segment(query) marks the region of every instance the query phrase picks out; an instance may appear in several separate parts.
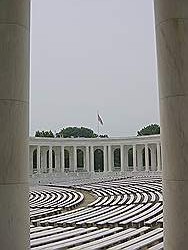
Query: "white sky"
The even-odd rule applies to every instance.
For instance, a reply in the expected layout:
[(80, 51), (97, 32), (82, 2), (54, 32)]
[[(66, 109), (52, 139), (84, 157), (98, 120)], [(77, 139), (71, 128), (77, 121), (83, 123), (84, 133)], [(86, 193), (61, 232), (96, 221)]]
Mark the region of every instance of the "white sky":
[(101, 127), (101, 134), (107, 134), (111, 136), (123, 136), (136, 135), (137, 130), (151, 123), (159, 123), (158, 92), (156, 80), (156, 73), (155, 44), (153, 14), (153, 1), (148, 0), (32, 0), (31, 41), (31, 93), (30, 134), (33, 135), (35, 130), (49, 130), (58, 131), (61, 127), (74, 126), (85, 126), (97, 131), (96, 112), (98, 109), (105, 125)]

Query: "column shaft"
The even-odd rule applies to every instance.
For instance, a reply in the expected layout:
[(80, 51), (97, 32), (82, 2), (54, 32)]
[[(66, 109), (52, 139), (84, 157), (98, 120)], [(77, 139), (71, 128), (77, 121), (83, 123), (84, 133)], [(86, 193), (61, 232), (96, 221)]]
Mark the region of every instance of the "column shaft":
[(149, 155), (148, 146), (146, 143), (145, 148), (145, 171), (149, 171)]
[(55, 152), (54, 150), (55, 154), (55, 172), (60, 172), (61, 166), (61, 148), (58, 147), (57, 149), (57, 146)]
[(65, 170), (65, 159), (64, 150), (64, 146), (61, 146), (61, 172), (64, 172)]
[(112, 172), (112, 152), (110, 144), (108, 147), (108, 166), (109, 172)]
[(37, 171), (39, 174), (41, 170), (40, 161), (40, 146), (37, 146)]
[(86, 171), (89, 172), (89, 146), (86, 146)]
[(157, 43), (158, 69), (160, 107), (161, 129), (162, 156), (163, 162), (163, 177), (164, 211), (164, 249), (168, 250), (187, 249), (188, 245), (188, 237), (186, 237), (188, 230), (188, 201), (187, 197), (188, 189), (188, 118), (187, 112), (188, 108), (188, 75), (187, 71), (188, 63), (188, 0), (155, 0), (156, 33)]
[(92, 145), (91, 147), (91, 153), (90, 151), (91, 157), (91, 172), (94, 172), (94, 149)]
[(52, 146), (49, 146), (49, 172), (52, 173), (53, 172), (52, 163)]
[(137, 167), (138, 171), (142, 171), (143, 169), (143, 162), (142, 149), (143, 151), (142, 145), (139, 145), (137, 148)]
[(156, 162), (156, 149), (155, 145), (152, 145), (151, 148), (151, 169), (152, 171), (156, 171), (157, 170), (156, 167), (157, 167)]
[(137, 171), (137, 158), (136, 160), (137, 156), (136, 149), (136, 145), (133, 145), (133, 171)]
[(125, 152), (124, 151), (124, 145), (121, 145), (120, 150), (121, 157), (120, 155), (121, 163), (121, 171), (123, 171), (124, 173), (125, 169), (125, 163), (124, 159), (125, 161), (124, 156)]
[(0, 148), (0, 214), (1, 218), (0, 229), (1, 249), (25, 250), (30, 248), (29, 243), (29, 204), (28, 200), (29, 194), (28, 178), (29, 162), (29, 147), (28, 143), (29, 131), (29, 67), (30, 55), (29, 51), (30, 33), (29, 29), (30, 1), (26, 0), (19, 1), (15, 0), (7, 0), (5, 1), (0, 1), (0, 129), (1, 133)]
[(77, 147), (74, 147), (74, 155), (73, 153), (74, 157), (74, 172), (78, 171), (77, 170)]
[(42, 148), (41, 151), (41, 171), (46, 173), (47, 171), (47, 150), (44, 148)]
[(129, 147), (125, 146), (125, 152), (124, 156), (125, 166), (125, 171), (128, 171), (128, 148)]
[(104, 149), (104, 172), (107, 172), (107, 147), (105, 144)]

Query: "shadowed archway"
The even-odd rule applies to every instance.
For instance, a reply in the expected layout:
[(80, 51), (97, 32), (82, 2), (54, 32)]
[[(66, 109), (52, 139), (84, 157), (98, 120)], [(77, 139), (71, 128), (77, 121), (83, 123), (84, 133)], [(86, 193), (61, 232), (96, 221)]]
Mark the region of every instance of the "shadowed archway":
[[(55, 153), (53, 149), (52, 151), (52, 167), (54, 170), (55, 166)], [(47, 169), (49, 169), (49, 149), (47, 152)]]
[(70, 156), (69, 151), (65, 149), (64, 152), (64, 157), (65, 171), (69, 171), (70, 165)]
[(36, 148), (33, 152), (33, 156), (32, 154), (33, 160), (33, 167), (32, 165), (33, 169), (33, 172), (36, 172), (37, 170), (37, 150)]
[[(143, 148), (142, 153), (142, 166), (146, 168), (146, 164), (145, 155), (145, 148)], [(148, 146), (148, 151), (149, 163), (149, 167), (151, 167), (151, 150)]]
[(104, 170), (104, 160), (103, 151), (100, 149), (96, 149), (94, 152), (94, 171), (97, 172), (103, 172)]
[(84, 153), (81, 149), (77, 149), (77, 167), (78, 169), (82, 169), (83, 171), (84, 167)]
[(114, 169), (119, 170), (121, 169), (121, 157), (120, 148), (116, 148), (114, 151)]

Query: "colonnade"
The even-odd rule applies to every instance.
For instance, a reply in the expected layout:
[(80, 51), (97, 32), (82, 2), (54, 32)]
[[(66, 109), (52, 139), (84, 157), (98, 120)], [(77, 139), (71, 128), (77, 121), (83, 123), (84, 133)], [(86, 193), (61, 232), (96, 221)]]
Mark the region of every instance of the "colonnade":
[(131, 145), (126, 143), (126, 139), (119, 144), (108, 144), (114, 140), (112, 139), (107, 139), (103, 142), (98, 144), (90, 138), (85, 144), (85, 140), (73, 140), (71, 146), (71, 140), (69, 140), (69, 144), (66, 146), (66, 140), (60, 140), (60, 145), (57, 145), (57, 138), (53, 143), (53, 139), (49, 140), (49, 144), (42, 145), (41, 140), (39, 145), (35, 145), (34, 140), (30, 146), (29, 152), (30, 158), (30, 174), (38, 173), (67, 172), (104, 172), (123, 171), (121, 172), (130, 171), (162, 171), (161, 148), (160, 141), (136, 143)]

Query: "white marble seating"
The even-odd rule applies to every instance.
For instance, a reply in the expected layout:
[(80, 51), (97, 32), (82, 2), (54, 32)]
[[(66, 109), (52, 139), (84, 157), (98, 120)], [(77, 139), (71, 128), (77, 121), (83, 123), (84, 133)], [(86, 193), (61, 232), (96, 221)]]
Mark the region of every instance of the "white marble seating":
[[(162, 198), (162, 184), (160, 176), (151, 176), (146, 175), (126, 178), (113, 178), (99, 179), (94, 181), (90, 180), (83, 184), (73, 181), (71, 187), (65, 186), (59, 182), (51, 184), (48, 188), (42, 186), (32, 190), (30, 197), (32, 206), (31, 211), (31, 249), (39, 250), (46, 249), (54, 250), (57, 249), (119, 249), (163, 249), (163, 239), (162, 216), (163, 209)], [(70, 210), (53, 207), (54, 200), (62, 205), (61, 199), (69, 204), (74, 203), (78, 198), (76, 194), (82, 194), (82, 190), (89, 193), (95, 197), (95, 200), (87, 205), (78, 208), (71, 206)], [(70, 199), (70, 195), (66, 194), (69, 198), (65, 198), (66, 191), (72, 195)], [(46, 206), (45, 203), (50, 204), (50, 206)]]

